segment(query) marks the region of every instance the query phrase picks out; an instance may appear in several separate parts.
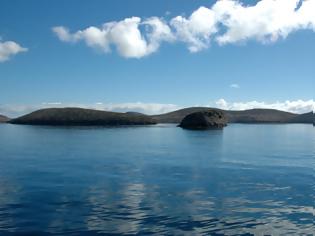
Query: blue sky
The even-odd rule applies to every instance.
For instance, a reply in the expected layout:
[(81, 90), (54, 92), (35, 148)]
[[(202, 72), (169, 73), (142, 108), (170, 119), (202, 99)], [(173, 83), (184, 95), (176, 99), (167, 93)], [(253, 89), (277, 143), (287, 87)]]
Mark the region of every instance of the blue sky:
[[(168, 104), (170, 109), (196, 105), (220, 106), (219, 98), (229, 103), (225, 108), (238, 108), (230, 104), (248, 104), (254, 101), (258, 104), (281, 104), (285, 107), (285, 101), (296, 102), (307, 102), (307, 108), (314, 106), (315, 76), (314, 60), (315, 50), (315, 20), (313, 26), (308, 23), (308, 27), (295, 28), (285, 36), (281, 35), (275, 40), (263, 39), (257, 39), (257, 35), (247, 35), (245, 40), (231, 41), (227, 43), (217, 43), (215, 36), (209, 36), (210, 40), (202, 40), (203, 45), (195, 53), (188, 49), (192, 41), (184, 40), (182, 35), (177, 35), (175, 40), (167, 40), (159, 42), (158, 48), (147, 55), (134, 57), (123, 55), (116, 50), (114, 44), (110, 46), (110, 52), (106, 52), (102, 49), (87, 45), (86, 38), (74, 39), (77, 31), (93, 26), (101, 28), (105, 22), (120, 21), (135, 16), (144, 20), (154, 16), (158, 17), (175, 32), (179, 28), (173, 29), (170, 22), (177, 16), (189, 20), (190, 15), (202, 6), (210, 10), (217, 1), (199, 1), (165, 0), (153, 1), (141, 0), (128, 1), (112, 0), (78, 1), (72, 0), (64, 1), (32, 0), (26, 1), (2, 0), (0, 11), (0, 43), (13, 41), (26, 50), (11, 56), (0, 63), (0, 112), (15, 113), (7, 107), (24, 106), (33, 108), (37, 106), (54, 105), (63, 106), (70, 105), (113, 104), (144, 104)], [(51, 30), (57, 25), (69, 29), (69, 40), (61, 40), (60, 35)], [(222, 33), (228, 29), (226, 25), (217, 30)], [(253, 5), (252, 1), (243, 1), (245, 9), (246, 4)]]

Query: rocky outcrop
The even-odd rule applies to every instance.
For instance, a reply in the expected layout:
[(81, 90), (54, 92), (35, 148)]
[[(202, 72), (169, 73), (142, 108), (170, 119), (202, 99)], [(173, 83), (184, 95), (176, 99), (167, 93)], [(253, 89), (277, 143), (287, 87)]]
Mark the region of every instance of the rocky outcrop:
[(223, 113), (223, 112), (216, 110), (209, 110), (211, 111), (207, 111), (197, 112), (187, 115), (181, 122), (179, 126), (180, 127), (187, 129), (220, 129), (227, 125), (227, 121)]
[(74, 126), (78, 125), (91, 126), (109, 126), (132, 125), (142, 125), (157, 124), (151, 117), (145, 115), (137, 114), (133, 114), (113, 112), (104, 111), (88, 109), (76, 108), (50, 108), (48, 109), (42, 109), (18, 118), (10, 120), (10, 123), (15, 124), (43, 125), (55, 125)]

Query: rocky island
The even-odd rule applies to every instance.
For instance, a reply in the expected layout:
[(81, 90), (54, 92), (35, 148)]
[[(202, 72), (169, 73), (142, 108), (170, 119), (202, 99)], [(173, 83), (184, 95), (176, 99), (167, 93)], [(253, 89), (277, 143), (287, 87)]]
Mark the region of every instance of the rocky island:
[(184, 118), (178, 126), (187, 129), (199, 129), (197, 130), (204, 129), (220, 129), (227, 125), (227, 120), (223, 112), (216, 110), (209, 110), (211, 111), (207, 111), (195, 112), (190, 114), (184, 117)]
[(132, 125), (146, 125), (157, 124), (151, 117), (141, 114), (136, 114), (113, 112), (104, 111), (88, 109), (78, 108), (50, 108), (38, 110), (29, 114), (10, 120), (9, 123), (14, 124), (42, 125), (51, 125), (74, 126), (109, 126)]

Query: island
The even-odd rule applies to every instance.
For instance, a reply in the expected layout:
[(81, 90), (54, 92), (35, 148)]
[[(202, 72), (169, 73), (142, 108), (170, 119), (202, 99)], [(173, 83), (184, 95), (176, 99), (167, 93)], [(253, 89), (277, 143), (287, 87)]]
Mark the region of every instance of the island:
[(20, 117), (10, 120), (9, 123), (14, 124), (41, 125), (49, 125), (72, 126), (110, 126), (133, 125), (149, 125), (156, 124), (155, 120), (147, 115), (131, 113), (124, 113), (104, 111), (98, 110), (78, 108), (49, 108), (45, 109), (42, 109)]
[(184, 118), (179, 125), (179, 127), (186, 129), (200, 130), (209, 129), (221, 129), (227, 125), (227, 120), (223, 112), (216, 110), (209, 110), (211, 111), (207, 111), (195, 112), (190, 114), (184, 117)]

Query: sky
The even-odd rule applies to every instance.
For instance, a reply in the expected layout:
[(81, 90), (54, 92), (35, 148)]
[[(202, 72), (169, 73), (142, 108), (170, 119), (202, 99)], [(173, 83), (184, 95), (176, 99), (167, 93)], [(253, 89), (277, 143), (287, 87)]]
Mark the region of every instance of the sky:
[(0, 114), (14, 117), (40, 108), (78, 106), (82, 107), (116, 111), (138, 111), (150, 114), (162, 113), (189, 106), (206, 106), (237, 110), (256, 108), (271, 108), (300, 113), (314, 110), (315, 102), (315, 0), (279, 0), (243, 1), (225, 0), (220, 1), (200, 0), (156, 0), (152, 1), (142, 0), (98, 0), (88, 1), (78, 0), (56, 1), (40, 0), (2, 0), (0, 10)]

